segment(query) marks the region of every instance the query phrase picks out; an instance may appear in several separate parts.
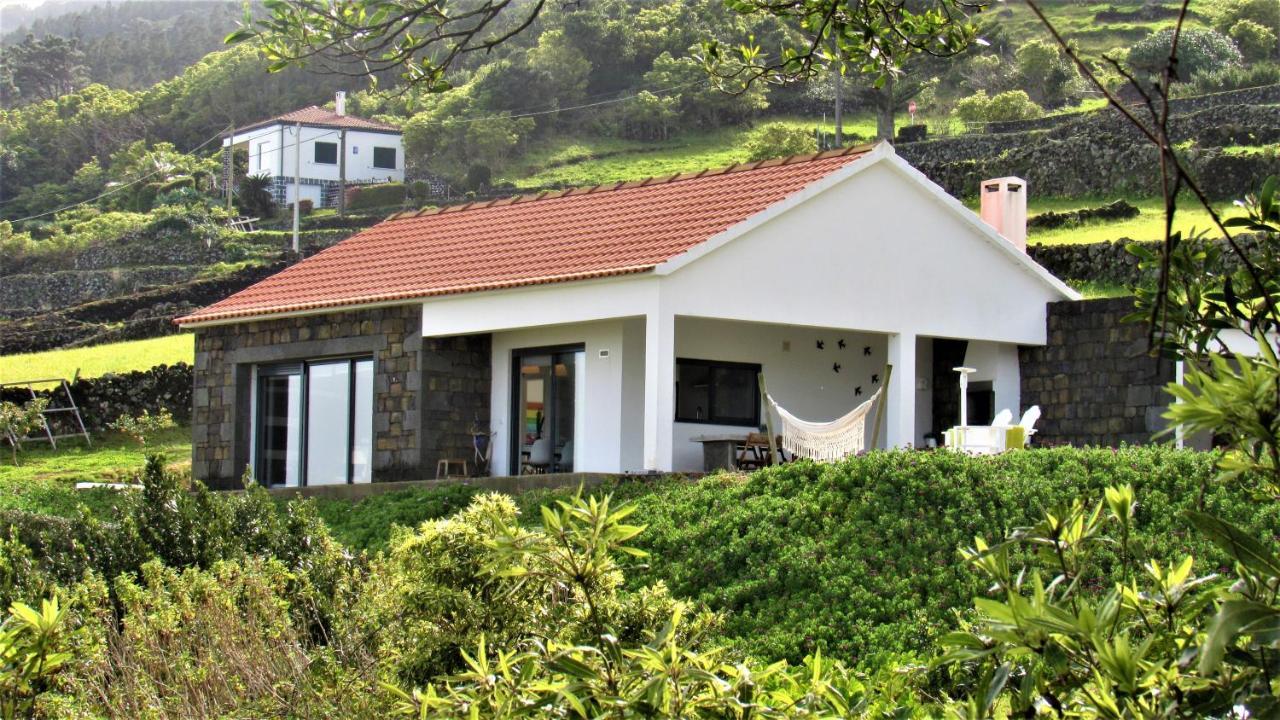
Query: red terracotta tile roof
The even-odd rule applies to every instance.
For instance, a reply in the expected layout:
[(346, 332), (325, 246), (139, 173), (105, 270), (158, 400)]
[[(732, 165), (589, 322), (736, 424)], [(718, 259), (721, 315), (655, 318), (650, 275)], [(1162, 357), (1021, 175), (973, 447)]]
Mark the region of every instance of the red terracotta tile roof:
[(865, 146), (646, 180), (567, 190), (396, 215), (221, 301), (176, 321), (182, 324), (392, 301), (646, 272), (760, 212), (867, 153), (872, 148)]
[(384, 122), (347, 115), (340, 115), (333, 111), (313, 105), (260, 121), (236, 130), (237, 133), (277, 123), (290, 124), (300, 123), (309, 126), (340, 128), (386, 132), (401, 132), (398, 127)]

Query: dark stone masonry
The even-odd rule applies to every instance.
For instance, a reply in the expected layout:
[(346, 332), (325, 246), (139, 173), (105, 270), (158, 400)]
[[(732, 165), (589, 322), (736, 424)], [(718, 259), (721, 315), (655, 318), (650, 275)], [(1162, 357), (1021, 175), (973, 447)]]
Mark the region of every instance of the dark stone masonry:
[(1040, 405), (1043, 413), (1035, 439), (1036, 445), (1093, 445), (1144, 444), (1152, 442), (1152, 436), (1167, 425), (1161, 416), (1170, 400), (1163, 387), (1174, 380), (1174, 364), (1148, 356), (1146, 325), (1122, 320), (1134, 310), (1132, 297), (1120, 298), (1050, 303), (1047, 318), (1048, 340), (1046, 347), (1020, 347), (1022, 406)]
[(238, 488), (250, 459), (252, 378), (255, 365), (366, 354), (374, 356), (373, 479), (377, 481), (433, 476), (436, 460), (442, 457), (471, 458), (471, 439), (466, 430), (474, 419), (487, 427), (490, 386), (489, 336), (421, 339), (421, 305), (407, 305), (210, 327), (197, 330), (193, 397), (193, 476), (216, 488)]

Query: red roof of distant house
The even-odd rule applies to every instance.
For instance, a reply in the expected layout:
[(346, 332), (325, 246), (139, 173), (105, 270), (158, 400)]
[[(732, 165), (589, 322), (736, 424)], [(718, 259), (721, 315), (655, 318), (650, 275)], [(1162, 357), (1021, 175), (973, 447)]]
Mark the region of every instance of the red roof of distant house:
[(176, 321), (185, 324), (414, 299), (443, 295), (645, 272), (697, 246), (868, 153), (866, 146), (647, 180), (562, 191), (399, 214), (223, 300)]
[(307, 126), (400, 133), (400, 128), (384, 122), (347, 115), (341, 115), (333, 111), (314, 105), (286, 113), (251, 124), (235, 131), (239, 133), (269, 125), (280, 124), (290, 125), (300, 123)]

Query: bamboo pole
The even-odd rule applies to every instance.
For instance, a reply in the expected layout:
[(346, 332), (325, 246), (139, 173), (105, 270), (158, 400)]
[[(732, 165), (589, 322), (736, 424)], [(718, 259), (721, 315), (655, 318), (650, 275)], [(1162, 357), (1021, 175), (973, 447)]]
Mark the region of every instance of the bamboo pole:
[(769, 458), (769, 465), (780, 464), (777, 451), (771, 412), (768, 400), (768, 395), (763, 372), (758, 373), (758, 383), (764, 415), (770, 455)]
[(874, 449), (879, 440), (882, 423), (889, 392), (889, 388), (893, 367), (891, 364), (886, 364), (884, 374), (880, 401), (881, 405), (877, 410), (874, 426), (871, 447)]

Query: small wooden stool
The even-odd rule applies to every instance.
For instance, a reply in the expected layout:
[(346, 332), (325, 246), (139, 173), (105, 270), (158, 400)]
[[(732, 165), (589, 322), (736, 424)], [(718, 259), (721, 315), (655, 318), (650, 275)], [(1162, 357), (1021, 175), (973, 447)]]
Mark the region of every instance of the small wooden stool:
[[(454, 477), (460, 477), (464, 478), (469, 477), (469, 465), (467, 459), (451, 458), (447, 458), (438, 460), (437, 466), (436, 479), (442, 479)], [(456, 475), (450, 474), (450, 468), (456, 469), (457, 467), (461, 467), (461, 475)]]

